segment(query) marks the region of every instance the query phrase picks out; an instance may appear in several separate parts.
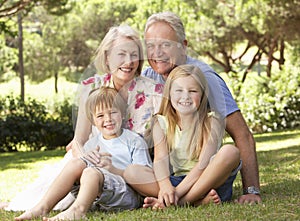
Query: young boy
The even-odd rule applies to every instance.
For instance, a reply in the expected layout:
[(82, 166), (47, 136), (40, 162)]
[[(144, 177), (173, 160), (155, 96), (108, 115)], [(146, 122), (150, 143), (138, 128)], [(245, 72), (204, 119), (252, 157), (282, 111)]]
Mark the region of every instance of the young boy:
[[(143, 199), (133, 190), (126, 184), (123, 178), (123, 172), (128, 165), (133, 164), (138, 164), (148, 166), (152, 166), (148, 152), (147, 145), (141, 136), (135, 133), (126, 129), (122, 129), (122, 117), (124, 114), (126, 105), (121, 97), (114, 88), (102, 87), (91, 92), (86, 103), (86, 110), (87, 116), (91, 123), (96, 126), (100, 133), (96, 136), (92, 138), (83, 146), (86, 153), (84, 157), (71, 159), (60, 174), (53, 183), (42, 199), (36, 206), (14, 219), (17, 220), (26, 220), (45, 215), (67, 194), (71, 191), (77, 197), (73, 204), (66, 210), (51, 218), (43, 217), (43, 220), (77, 220), (84, 217), (94, 202), (100, 209), (107, 210), (114, 210), (133, 209), (141, 206)], [(96, 159), (98, 163), (95, 165), (88, 159)]]

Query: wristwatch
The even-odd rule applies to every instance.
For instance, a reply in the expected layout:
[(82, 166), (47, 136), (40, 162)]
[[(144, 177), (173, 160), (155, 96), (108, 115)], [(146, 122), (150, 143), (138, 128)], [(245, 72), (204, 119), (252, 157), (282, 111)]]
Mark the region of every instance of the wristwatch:
[(244, 196), (246, 194), (251, 194), (260, 195), (260, 191), (257, 187), (253, 186), (251, 186), (247, 187), (246, 190), (245, 188), (243, 192)]

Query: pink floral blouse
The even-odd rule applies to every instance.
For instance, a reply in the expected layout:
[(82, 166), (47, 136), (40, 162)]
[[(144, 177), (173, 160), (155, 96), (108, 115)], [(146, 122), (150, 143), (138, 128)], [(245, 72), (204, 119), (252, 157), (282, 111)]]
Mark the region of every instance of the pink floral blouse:
[[(145, 77), (140, 76), (134, 78), (130, 84), (128, 89), (127, 110), (124, 123), (124, 127), (135, 132), (141, 134), (139, 135), (145, 136), (145, 132), (149, 129), (151, 120), (153, 115), (158, 112), (160, 106), (162, 95), (163, 88), (163, 84), (159, 84), (154, 81), (150, 79)], [(96, 75), (87, 79), (81, 82), (84, 87), (89, 87), (89, 91), (95, 88), (102, 86), (114, 87), (113, 81), (113, 77), (111, 74)]]

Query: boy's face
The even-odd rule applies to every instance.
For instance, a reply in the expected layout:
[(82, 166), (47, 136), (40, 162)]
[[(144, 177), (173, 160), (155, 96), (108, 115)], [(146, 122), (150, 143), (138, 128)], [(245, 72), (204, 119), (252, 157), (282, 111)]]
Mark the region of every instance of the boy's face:
[(122, 115), (120, 110), (116, 108), (109, 108), (103, 109), (98, 106), (96, 109), (95, 113), (93, 116), (95, 125), (105, 139), (110, 139), (118, 137), (121, 133), (122, 119)]

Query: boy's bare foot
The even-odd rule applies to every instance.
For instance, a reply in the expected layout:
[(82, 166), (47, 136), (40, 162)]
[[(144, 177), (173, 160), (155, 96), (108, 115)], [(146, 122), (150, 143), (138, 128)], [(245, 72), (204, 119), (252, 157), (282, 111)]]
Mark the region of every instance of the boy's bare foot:
[(157, 198), (153, 197), (146, 197), (144, 200), (143, 208), (149, 208), (149, 207), (153, 209), (154, 210), (160, 209), (164, 209), (165, 207), (165, 205), (163, 203), (159, 202), (159, 201)]
[(221, 200), (217, 192), (215, 191), (217, 190), (211, 189), (209, 192), (199, 203), (195, 204), (195, 206), (204, 205), (212, 203), (219, 205), (217, 204), (221, 204)]
[(9, 203), (7, 202), (0, 202), (0, 209), (3, 209), (9, 205)]
[(30, 219), (36, 218), (40, 216), (46, 215), (48, 212), (48, 210), (40, 206), (37, 206), (25, 212), (19, 216), (14, 218), (14, 220), (18, 221), (27, 220), (32, 220)]
[(50, 218), (44, 217), (43, 216), (43, 221), (49, 221), (66, 220), (83, 220), (81, 219), (85, 218), (86, 213), (82, 212), (83, 211), (78, 208), (76, 208), (71, 206), (70, 208), (60, 213), (55, 216)]

